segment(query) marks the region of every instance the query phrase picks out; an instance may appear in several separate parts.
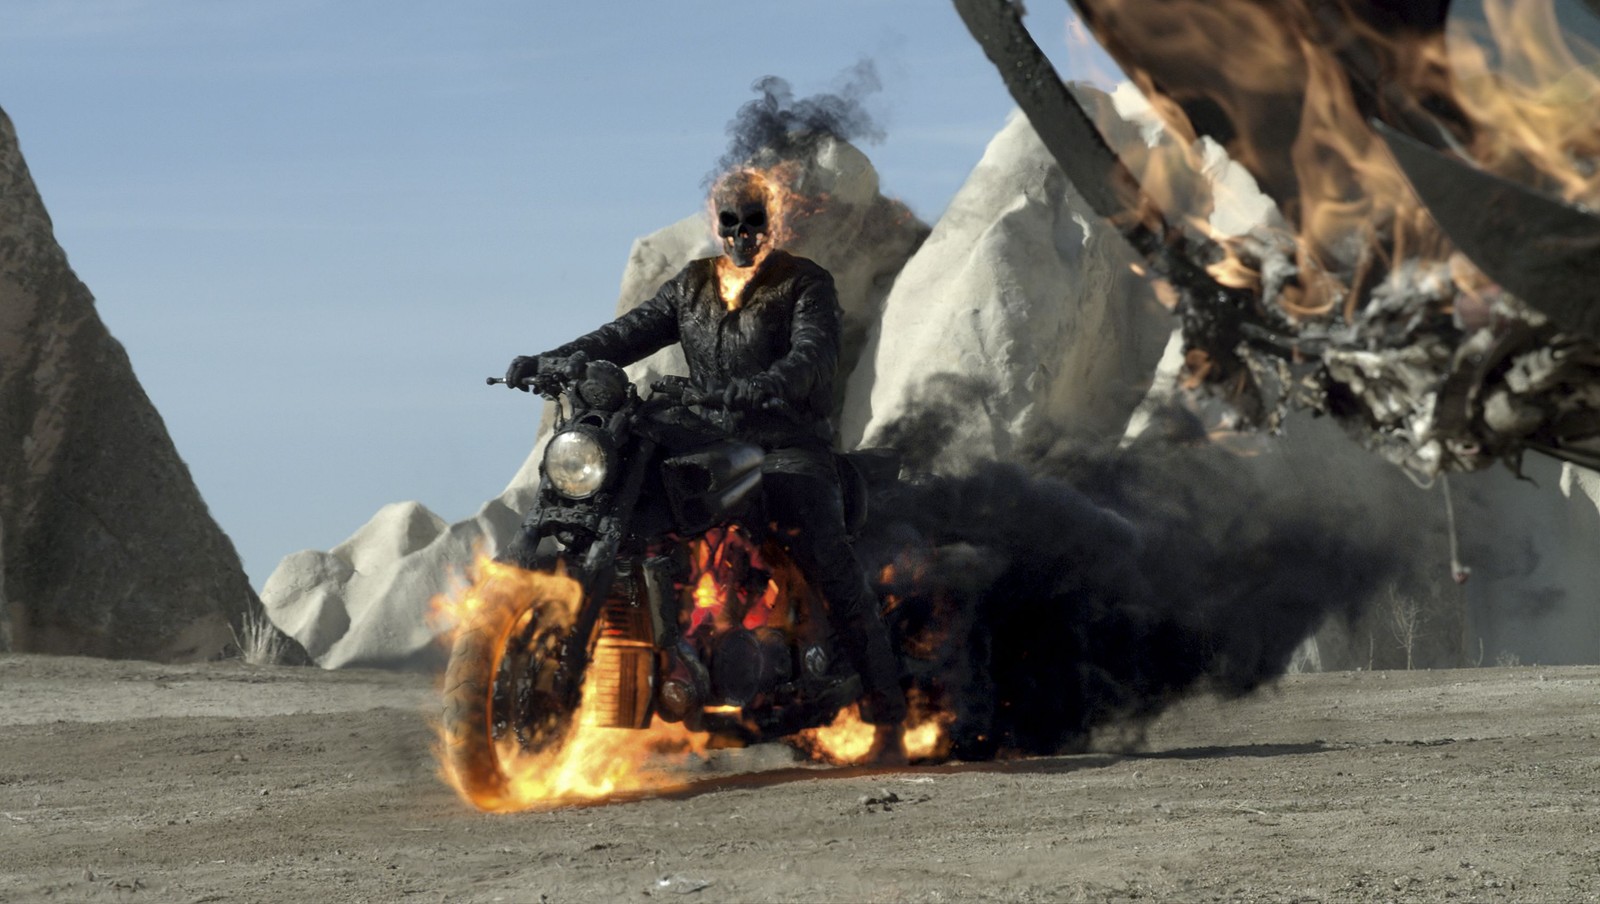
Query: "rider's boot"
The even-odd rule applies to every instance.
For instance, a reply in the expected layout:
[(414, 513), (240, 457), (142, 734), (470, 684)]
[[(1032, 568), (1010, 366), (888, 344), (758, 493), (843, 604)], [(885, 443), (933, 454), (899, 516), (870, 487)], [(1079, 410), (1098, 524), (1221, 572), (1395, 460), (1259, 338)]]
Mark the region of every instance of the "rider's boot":
[(908, 757), (904, 741), (904, 729), (900, 723), (878, 724), (874, 726), (874, 735), (872, 743), (862, 762), (863, 765), (880, 766), (903, 766), (908, 764)]
[(898, 661), (893, 651), (887, 628), (876, 612), (876, 599), (863, 581), (859, 596), (853, 601), (854, 605), (835, 606), (834, 612), (843, 616), (839, 640), (847, 658), (860, 677), (864, 689), (859, 708), (862, 719), (875, 727), (874, 739), (865, 762), (875, 765), (904, 765), (907, 761), (903, 738), (903, 724), (908, 707), (900, 681)]

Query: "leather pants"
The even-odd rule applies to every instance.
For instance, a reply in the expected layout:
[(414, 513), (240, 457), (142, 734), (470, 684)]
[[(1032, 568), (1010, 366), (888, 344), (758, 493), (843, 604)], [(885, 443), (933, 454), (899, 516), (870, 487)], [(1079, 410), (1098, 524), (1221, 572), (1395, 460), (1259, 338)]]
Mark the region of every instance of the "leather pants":
[(846, 531), (842, 493), (831, 451), (824, 449), (779, 449), (769, 452), (763, 467), (763, 487), (769, 519), (777, 529), (776, 534), (810, 585), (821, 592), (828, 603), (832, 623), (843, 653), (863, 682), (862, 718), (872, 724), (895, 724), (905, 719), (907, 704), (899, 680), (899, 667), (876, 598), (852, 549)]

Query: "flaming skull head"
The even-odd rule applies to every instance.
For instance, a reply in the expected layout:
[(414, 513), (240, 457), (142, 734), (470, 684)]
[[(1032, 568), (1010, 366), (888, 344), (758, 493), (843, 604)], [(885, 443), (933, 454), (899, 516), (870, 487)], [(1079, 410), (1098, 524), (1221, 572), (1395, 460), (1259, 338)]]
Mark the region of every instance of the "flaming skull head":
[(774, 233), (770, 217), (771, 187), (764, 177), (752, 170), (738, 170), (721, 177), (713, 188), (712, 201), (719, 236), (726, 256), (739, 268), (753, 267), (770, 247)]

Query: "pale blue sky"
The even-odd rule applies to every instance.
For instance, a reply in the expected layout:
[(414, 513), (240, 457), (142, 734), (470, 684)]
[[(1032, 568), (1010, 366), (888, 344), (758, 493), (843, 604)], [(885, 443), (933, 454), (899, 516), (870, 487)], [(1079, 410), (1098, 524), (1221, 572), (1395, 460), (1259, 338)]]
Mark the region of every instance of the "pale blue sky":
[[(468, 516), (505, 486), (532, 442), (539, 406), (481, 382), (516, 354), (538, 352), (608, 318), (631, 241), (700, 209), (702, 180), (726, 146), (725, 126), (761, 75), (781, 75), (801, 96), (832, 88), (835, 76), (864, 57), (874, 60), (885, 87), (868, 102), (888, 138), (867, 146), (886, 190), (931, 222), (941, 212), (1013, 105), (947, 2), (836, 0), (783, 5), (697, 1), (654, 3), (363, 0), (6, 0), (0, 7), (0, 104), (12, 118), (62, 244), (155, 403), (218, 521), (233, 539), (257, 588), (286, 553), (338, 544), (385, 503), (417, 498), (451, 521)], [(1109, 71), (1067, 41), (1066, 3), (1036, 2), (1028, 24), (1063, 69), (1080, 78)]]

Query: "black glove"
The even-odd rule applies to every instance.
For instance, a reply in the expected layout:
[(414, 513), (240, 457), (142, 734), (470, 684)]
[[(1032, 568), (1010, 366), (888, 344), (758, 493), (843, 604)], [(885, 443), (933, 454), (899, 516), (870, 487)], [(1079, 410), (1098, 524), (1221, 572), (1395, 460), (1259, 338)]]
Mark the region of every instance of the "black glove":
[(779, 389), (778, 381), (771, 374), (763, 372), (747, 378), (736, 378), (729, 383), (723, 394), (723, 403), (728, 409), (750, 411), (779, 407), (783, 402)]
[(558, 391), (564, 382), (577, 381), (585, 372), (589, 359), (586, 353), (578, 351), (567, 357), (559, 357), (547, 355), (531, 356), (520, 356), (513, 359), (506, 375), (507, 385), (527, 391), (530, 387), (542, 394)]
[(525, 384), (524, 380), (537, 377), (539, 373), (539, 356), (518, 356), (513, 359), (506, 372), (505, 380), (508, 387), (519, 389), (525, 392), (529, 390), (529, 386)]

